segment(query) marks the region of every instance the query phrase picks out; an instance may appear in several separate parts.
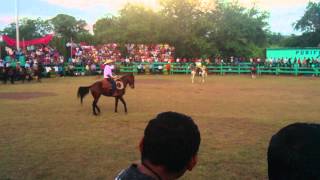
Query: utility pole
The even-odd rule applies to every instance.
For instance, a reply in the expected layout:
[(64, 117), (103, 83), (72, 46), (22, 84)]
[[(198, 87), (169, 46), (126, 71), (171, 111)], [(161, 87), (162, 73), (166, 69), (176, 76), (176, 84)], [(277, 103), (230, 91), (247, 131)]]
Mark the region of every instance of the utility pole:
[(73, 41), (71, 36), (71, 44), (70, 51), (71, 61), (73, 57), (72, 56), (72, 51)]
[(15, 3), (16, 7), (15, 5), (16, 9), (16, 47), (19, 52), (20, 50), (20, 45), (19, 38), (20, 40), (19, 35), (19, 10), (18, 12), (19, 7), (17, 6), (19, 6), (19, 2), (18, 1), (20, 0), (16, 0)]

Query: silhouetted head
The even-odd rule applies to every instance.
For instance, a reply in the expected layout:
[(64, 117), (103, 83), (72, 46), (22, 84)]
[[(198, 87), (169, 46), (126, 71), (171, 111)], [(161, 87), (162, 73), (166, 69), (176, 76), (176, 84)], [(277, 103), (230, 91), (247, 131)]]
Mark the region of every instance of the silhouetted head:
[(270, 142), (268, 150), (268, 174), (270, 180), (299, 180), (303, 179), (314, 180), (320, 178), (320, 124), (295, 123), (287, 126), (283, 128), (273, 136)]
[(183, 114), (178, 113), (174, 112), (164, 112), (159, 114), (153, 119), (149, 122), (144, 132), (144, 136), (142, 141), (140, 145), (142, 162), (147, 161), (154, 165), (159, 166), (163, 166), (168, 173), (176, 174), (179, 176), (183, 175), (186, 170), (191, 170), (196, 165), (197, 161), (197, 155), (201, 139), (199, 130), (197, 126), (194, 122), (192, 118)]

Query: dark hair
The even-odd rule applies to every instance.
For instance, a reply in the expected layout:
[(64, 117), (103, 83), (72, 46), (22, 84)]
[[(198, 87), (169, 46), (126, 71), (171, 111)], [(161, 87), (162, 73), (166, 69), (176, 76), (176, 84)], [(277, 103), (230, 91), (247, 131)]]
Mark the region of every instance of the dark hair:
[(278, 180), (287, 179), (294, 180), (307, 179), (309, 180), (320, 179), (320, 124), (295, 123), (287, 126), (283, 128), (277, 133), (272, 137), (268, 150), (268, 174), (270, 180)]
[(197, 126), (194, 122), (192, 118), (183, 114), (178, 113), (174, 112), (164, 112), (159, 114), (158, 114), (156, 118), (151, 120), (148, 124), (144, 132), (144, 136), (143, 147), (141, 155), (142, 161), (149, 160), (153, 164), (157, 165), (161, 165), (165, 167), (167, 171), (172, 173), (179, 172), (185, 168), (192, 158), (192, 157), (196, 155), (199, 149), (200, 141), (200, 133)]

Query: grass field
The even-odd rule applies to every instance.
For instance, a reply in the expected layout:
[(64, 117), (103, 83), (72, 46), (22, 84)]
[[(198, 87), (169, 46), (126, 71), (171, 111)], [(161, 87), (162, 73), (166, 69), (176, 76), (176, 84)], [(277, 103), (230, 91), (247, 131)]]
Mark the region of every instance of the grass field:
[[(169, 76), (136, 76), (135, 89), (128, 89), (125, 97), (128, 107), (128, 115), (124, 114), (123, 105), (119, 103), (118, 113), (114, 113), (114, 99), (105, 97), (101, 98), (98, 104), (103, 114), (97, 117), (93, 116), (91, 107), (92, 99), (91, 95), (86, 97), (82, 106), (76, 96), (77, 87), (85, 85), (89, 85), (96, 81), (97, 77), (85, 77), (44, 79), (42, 83), (0, 85), (0, 95), (8, 92), (17, 93), (8, 99), (0, 99), (0, 179), (113, 179), (117, 172), (139, 159), (138, 144), (148, 121), (158, 113), (165, 111), (178, 111), (192, 116), (200, 128), (202, 139), (200, 148), (198, 165), (192, 172), (188, 172), (182, 179), (267, 179), (267, 173), (266, 152), (270, 137), (283, 126), (298, 121), (320, 123), (320, 78), (306, 77), (287, 77), (265, 76), (253, 80), (248, 76), (223, 76), (211, 75), (205, 84), (196, 83), (191, 85), (190, 77), (185, 75)], [(42, 92), (44, 96), (36, 98), (22, 99), (21, 93)]]

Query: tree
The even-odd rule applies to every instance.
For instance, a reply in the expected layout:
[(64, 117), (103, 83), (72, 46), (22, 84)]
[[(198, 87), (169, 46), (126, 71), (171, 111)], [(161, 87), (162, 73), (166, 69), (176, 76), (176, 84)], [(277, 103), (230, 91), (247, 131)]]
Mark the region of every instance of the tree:
[(320, 2), (316, 3), (317, 2), (312, 2), (310, 1), (307, 6), (305, 13), (301, 19), (297, 21), (294, 27), (296, 30), (300, 30), (304, 32), (320, 32)]
[(123, 35), (121, 40), (122, 42), (141, 43), (157, 43), (158, 25), (162, 22), (159, 20), (161, 20), (157, 13), (152, 10), (152, 9), (144, 7), (145, 6), (139, 5), (127, 4), (121, 11), (120, 9), (120, 14), (118, 27), (119, 27), (118, 31), (120, 31), (122, 35)]
[(240, 6), (238, 3), (234, 2), (228, 3), (229, 2), (216, 1), (216, 7), (214, 11), (209, 14), (209, 20), (213, 26), (209, 32), (209, 38), (215, 45), (220, 52), (218, 53), (224, 56), (241, 56), (245, 57), (256, 56), (263, 56), (263, 50), (267, 42), (267, 27), (268, 23), (265, 21), (268, 17), (268, 13), (259, 11), (254, 8), (248, 9)]
[(119, 42), (121, 38), (122, 33), (119, 33), (118, 29), (119, 29), (118, 21), (117, 17), (113, 16), (111, 17), (106, 17), (98, 20), (93, 26), (94, 38), (96, 43), (101, 43), (115, 42)]
[(320, 2), (316, 3), (317, 2), (309, 2), (306, 9), (305, 14), (293, 25), (295, 30), (299, 30), (303, 32), (303, 34), (299, 36), (297, 36), (293, 35), (288, 38), (284, 40), (284, 45), (288, 47), (313, 47), (320, 46)]
[[(53, 28), (52, 27), (49, 22), (41, 19), (40, 18), (34, 19), (33, 19), (24, 18), (19, 21), (19, 25), (20, 39), (27, 39), (25, 40), (31, 39), (38, 38), (50, 33), (51, 33)], [(12, 38), (16, 38), (16, 23), (12, 23), (7, 27), (5, 27), (3, 31), (1, 33), (5, 34), (11, 37)]]
[(57, 36), (63, 37), (69, 39), (74, 38), (72, 39), (77, 40), (79, 36), (80, 35), (90, 33), (85, 28), (87, 24), (84, 20), (77, 20), (72, 16), (64, 14), (58, 14), (58, 15), (51, 19), (50, 22), (51, 23), (52, 23), (54, 31), (55, 32)]
[(163, 23), (164, 22), (160, 28), (161, 30), (160, 39), (173, 45), (176, 49), (176, 55), (179, 57), (199, 57), (203, 55), (212, 55), (208, 50), (210, 49), (210, 45), (205, 36), (208, 31), (209, 26), (208, 25), (209, 23), (206, 18), (206, 12), (202, 11), (201, 6), (203, 1), (199, 0), (161, 0), (160, 3), (162, 7), (161, 16), (164, 17)]
[(94, 39), (93, 35), (89, 33), (89, 32), (86, 28), (87, 24), (86, 21), (82, 20), (78, 20), (72, 16), (64, 14), (58, 14), (58, 15), (48, 21), (52, 24), (55, 33), (55, 37), (51, 43), (54, 47), (58, 47), (57, 48), (66, 58), (68, 55), (69, 51), (67, 51), (66, 47), (66, 43), (70, 42), (71, 38), (73, 42), (85, 42), (90, 44), (94, 44)]
[(143, 6), (128, 4), (120, 11), (119, 16), (114, 16), (108, 17), (98, 20), (94, 26), (94, 36), (98, 43), (106, 43), (110, 42), (125, 43), (144, 43), (148, 44), (161, 43), (168, 43), (176, 48), (176, 56), (193, 58), (204, 57), (211, 57), (216, 55), (231, 56), (263, 56), (263, 50), (267, 43), (267, 24), (268, 13), (259, 11), (254, 8), (249, 9), (242, 7), (236, 3), (226, 3), (223, 1), (216, 1), (214, 9), (209, 3), (214, 1), (200, 0), (160, 0), (161, 10), (157, 12)]
[(277, 47), (282, 46), (282, 44), (287, 38), (288, 37), (284, 36), (280, 33), (269, 32), (267, 33), (267, 37), (268, 45), (270, 46)]

